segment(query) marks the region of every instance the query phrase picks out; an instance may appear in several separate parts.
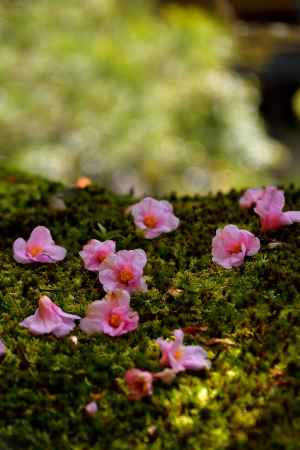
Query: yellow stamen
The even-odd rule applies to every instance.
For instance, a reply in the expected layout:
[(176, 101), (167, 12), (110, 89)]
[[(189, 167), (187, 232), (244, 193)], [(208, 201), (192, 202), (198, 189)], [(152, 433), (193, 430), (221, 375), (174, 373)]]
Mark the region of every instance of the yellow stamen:
[(119, 279), (121, 283), (127, 284), (132, 280), (134, 276), (131, 270), (129, 269), (123, 269), (125, 270), (121, 270), (119, 274)]
[(183, 356), (183, 351), (180, 349), (179, 349), (175, 351), (174, 353), (174, 357), (177, 361), (178, 360)]
[(28, 251), (32, 257), (35, 257), (39, 255), (43, 250), (44, 249), (40, 246), (33, 246), (29, 248), (28, 247)]

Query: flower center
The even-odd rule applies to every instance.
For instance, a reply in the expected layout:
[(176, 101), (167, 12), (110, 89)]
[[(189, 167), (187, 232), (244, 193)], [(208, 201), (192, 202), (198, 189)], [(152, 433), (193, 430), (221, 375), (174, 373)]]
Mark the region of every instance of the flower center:
[(145, 226), (149, 228), (153, 228), (157, 225), (158, 221), (156, 217), (154, 215), (150, 214), (147, 215), (146, 214), (143, 221)]
[(177, 361), (178, 360), (183, 356), (183, 350), (179, 348), (180, 349), (177, 349), (174, 353), (174, 357)]
[(106, 257), (106, 255), (102, 252), (101, 251), (97, 254), (96, 258), (99, 263), (102, 263)]
[(231, 246), (230, 247), (229, 252), (230, 250), (230, 253), (234, 254), (242, 252), (241, 251), (241, 243), (236, 243)]
[(121, 322), (121, 318), (119, 314), (115, 314), (113, 312), (110, 316), (109, 321), (109, 325), (113, 327), (114, 328), (118, 328)]
[(128, 284), (134, 277), (134, 276), (131, 269), (124, 269), (120, 271), (119, 275), (119, 279), (121, 283)]
[(146, 394), (148, 391), (147, 386), (148, 388), (147, 381), (143, 378), (141, 377), (136, 380), (134, 384), (134, 389), (144, 394)]
[(33, 257), (35, 257), (42, 253), (43, 249), (41, 246), (33, 246), (27, 249), (27, 250), (29, 254)]

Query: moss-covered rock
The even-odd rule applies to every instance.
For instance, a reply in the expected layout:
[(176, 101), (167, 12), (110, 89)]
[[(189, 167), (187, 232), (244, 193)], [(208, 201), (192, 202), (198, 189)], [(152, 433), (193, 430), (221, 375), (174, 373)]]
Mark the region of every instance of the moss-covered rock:
[[(205, 197), (169, 197), (182, 224), (177, 231), (150, 241), (137, 236), (132, 219), (124, 214), (124, 209), (135, 200), (130, 196), (119, 197), (101, 188), (71, 189), (39, 179), (4, 174), (0, 183), (0, 262), (0, 306), (1, 310), (0, 335), (9, 349), (0, 366), (1, 379), (0, 398), (0, 449), (62, 450), (66, 449), (137, 450), (152, 449), (230, 450), (239, 449), (299, 449), (300, 429), (300, 329), (300, 225), (294, 225), (269, 234), (261, 234), (257, 215), (239, 208), (237, 191)], [(83, 244), (90, 238), (116, 239), (118, 249), (144, 248), (148, 257), (146, 276), (150, 291), (132, 297), (132, 305), (140, 314), (141, 322), (137, 331), (118, 338), (101, 335), (89, 337), (77, 327), (72, 334), (78, 337), (77, 346), (67, 337), (60, 340), (50, 336), (33, 337), (17, 324), (34, 311), (40, 294), (47, 294), (66, 311), (83, 316), (89, 302), (104, 296), (95, 274), (84, 270), (78, 253)], [(159, 336), (168, 337), (177, 327), (202, 327), (186, 337), (186, 342), (202, 345), (208, 350), (213, 369), (206, 373), (181, 373), (170, 386), (157, 383), (153, 397), (139, 402), (129, 402), (123, 379), (125, 370), (134, 367), (150, 370), (159, 370), (159, 350), (153, 340)], [(263, 249), (240, 269), (226, 270), (212, 264), (210, 250), (215, 228), (231, 223), (248, 229), (260, 237)], [(17, 264), (12, 257), (12, 243), (19, 236), (27, 237), (37, 224), (49, 226), (56, 241), (68, 249), (68, 256), (62, 263), (36, 266)], [(300, 209), (300, 192), (291, 188), (286, 193), (288, 209)], [(98, 400), (100, 412), (93, 418), (85, 415), (83, 409), (86, 403), (94, 398)], [(217, 341), (213, 338), (229, 339), (233, 341)], [(58, 197), (64, 201), (66, 208), (59, 202)], [(275, 240), (280, 245), (268, 245)]]

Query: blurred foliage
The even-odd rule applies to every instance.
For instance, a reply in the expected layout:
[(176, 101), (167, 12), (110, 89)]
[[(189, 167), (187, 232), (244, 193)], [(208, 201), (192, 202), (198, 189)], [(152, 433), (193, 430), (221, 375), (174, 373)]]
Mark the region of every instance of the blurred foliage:
[(118, 191), (127, 190), (134, 185), (137, 192), (163, 193), (172, 190), (190, 192), (267, 182), (269, 169), (280, 162), (284, 149), (267, 137), (258, 114), (258, 93), (256, 88), (229, 70), (235, 50), (229, 30), (202, 11), (173, 6), (160, 10), (151, 1), (93, 0), (28, 0), (24, 2), (16, 0), (0, 2), (0, 157), (9, 164), (56, 179), (71, 182), (81, 175), (87, 175)]

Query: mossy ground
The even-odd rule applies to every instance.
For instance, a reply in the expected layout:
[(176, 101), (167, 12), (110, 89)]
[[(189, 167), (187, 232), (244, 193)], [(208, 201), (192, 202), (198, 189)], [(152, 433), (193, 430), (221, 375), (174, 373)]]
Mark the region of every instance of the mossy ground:
[[(174, 450), (299, 449), (300, 435), (300, 226), (296, 225), (268, 234), (261, 234), (257, 216), (249, 211), (240, 210), (238, 204), (239, 193), (232, 191), (227, 195), (187, 198), (169, 197), (182, 224), (177, 231), (153, 240), (145, 240), (138, 236), (131, 218), (124, 215), (125, 208), (135, 200), (130, 196), (120, 197), (93, 186), (84, 190), (70, 189), (43, 180), (3, 174), (0, 184), (0, 262), (0, 306), (1, 310), (0, 335), (9, 349), (0, 366), (1, 379), (0, 398), (0, 449), (44, 450), (85, 449), (117, 450), (136, 449)], [(78, 336), (78, 345), (73, 345), (69, 338), (59, 339), (50, 336), (34, 337), (17, 324), (36, 309), (37, 300), (41, 294), (47, 294), (66, 311), (83, 316), (87, 305), (93, 300), (102, 298), (103, 292), (94, 274), (84, 270), (78, 252), (89, 238), (116, 239), (118, 249), (144, 248), (148, 257), (146, 272), (149, 292), (132, 297), (132, 305), (140, 314), (141, 322), (137, 331), (118, 338), (101, 335), (89, 337), (76, 328), (72, 334)], [(203, 345), (208, 351), (213, 364), (209, 373), (185, 373), (178, 376), (171, 386), (157, 383), (153, 397), (139, 402), (129, 402), (123, 380), (124, 371), (132, 367), (153, 370), (159, 370), (159, 351), (153, 340), (159, 336), (168, 337), (176, 327), (202, 326), (208, 329), (186, 337), (186, 342)], [(241, 269), (224, 270), (211, 262), (211, 241), (216, 228), (231, 223), (249, 229), (261, 238), (262, 251), (248, 260)], [(61, 264), (35, 266), (17, 264), (12, 257), (12, 243), (19, 236), (27, 237), (37, 224), (49, 226), (56, 241), (68, 249), (67, 258)], [(288, 209), (300, 209), (300, 192), (290, 188), (286, 192)], [(98, 398), (99, 412), (95, 418), (86, 417), (82, 407), (93, 398)], [(49, 206), (56, 195), (61, 195), (66, 205), (64, 212)], [(212, 338), (230, 338), (236, 345), (209, 345)], [(270, 248), (269, 242), (277, 240), (281, 245)]]

